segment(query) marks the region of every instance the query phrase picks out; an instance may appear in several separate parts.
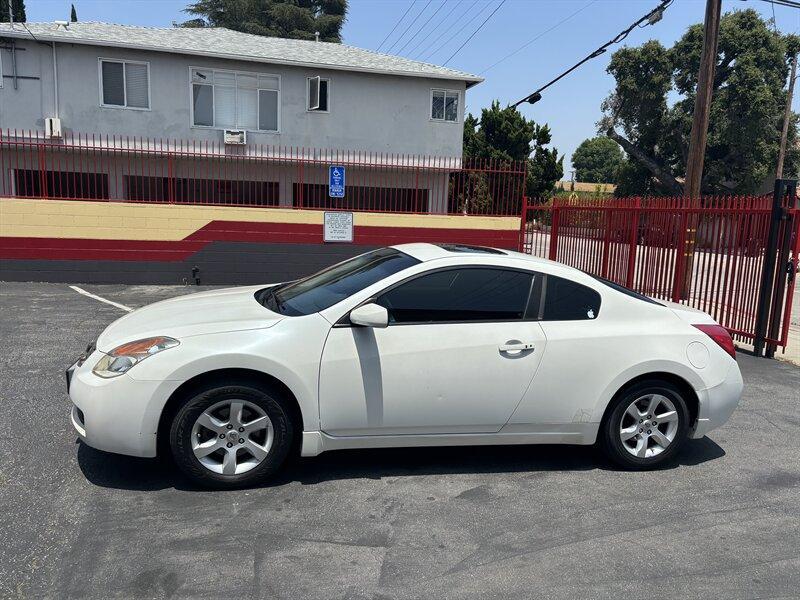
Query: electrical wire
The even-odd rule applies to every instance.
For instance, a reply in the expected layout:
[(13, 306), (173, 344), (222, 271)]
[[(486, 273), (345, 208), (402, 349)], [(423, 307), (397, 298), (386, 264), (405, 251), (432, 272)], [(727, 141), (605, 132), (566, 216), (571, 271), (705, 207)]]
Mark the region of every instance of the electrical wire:
[[(461, 0), (455, 0), (453, 3), (452, 9), (442, 18), (440, 22), (433, 27), (415, 46), (408, 51), (408, 56), (410, 56), (427, 40), (434, 34), (441, 25), (447, 21), (452, 14), (458, 8), (461, 3)], [(443, 0), (446, 2), (448, 0)]]
[(777, 5), (793, 8), (800, 8), (800, 2), (793, 0), (760, 0), (769, 3), (773, 5), (773, 16), (774, 14), (774, 6)]
[[(439, 38), (435, 38), (423, 49), (416, 55), (416, 58), (419, 58), (425, 55), (432, 47), (438, 43), (440, 39), (449, 33), (460, 22), (457, 18), (451, 22), (451, 23), (445, 30), (441, 32)], [(478, 4), (479, 0), (475, 0), (465, 12), (470, 13), (474, 7)]]
[(422, 9), (414, 18), (409, 24), (407, 28), (403, 32), (386, 50), (387, 53), (391, 51), (403, 38), (406, 34), (417, 21), (421, 15), (425, 12), (432, 2), (434, 0), (429, 0)]
[(483, 27), (500, 8), (505, 4), (506, 0), (501, 0), (500, 4), (495, 8), (479, 26), (462, 44), (443, 64), (442, 66), (446, 66), (466, 45)]
[(380, 49), (383, 45), (389, 38), (394, 32), (403, 20), (408, 14), (411, 10), (417, 0), (412, 0), (407, 9), (396, 23), (392, 29), (377, 47), (375, 51), (380, 51)]
[(541, 92), (554, 84), (590, 60), (599, 56), (606, 52), (609, 47), (622, 41), (636, 28), (642, 23), (650, 20), (654, 18), (672, 4), (674, 0), (661, 0), (660, 4), (614, 37), (574, 65), (541, 87), (511, 105), (511, 106), (516, 107), (525, 102), (529, 101), (534, 102), (538, 100)]
[(441, 4), (439, 6), (430, 16), (416, 32), (406, 42), (401, 48), (396, 51), (397, 54), (400, 54), (424, 29), (431, 21), (442, 9), (446, 4), (446, 0), (442, 0)]
[(563, 19), (544, 31), (540, 33), (512, 52), (497, 61), (480, 72), (479, 74), (482, 75), (501, 63), (522, 51), (539, 39), (568, 21), (586, 9), (598, 0), (590, 0), (589, 2)]
[[(487, 3), (482, 7), (449, 38), (435, 50), (427, 55), (423, 60), (426, 60), (437, 54), (448, 45), (455, 38), (474, 21), (491, 5)], [(473, 5), (477, 4), (477, 0)]]
[(34, 35), (32, 31), (30, 30), (25, 22), (20, 22), (29, 35), (33, 38), (34, 41), (39, 42), (38, 38)]

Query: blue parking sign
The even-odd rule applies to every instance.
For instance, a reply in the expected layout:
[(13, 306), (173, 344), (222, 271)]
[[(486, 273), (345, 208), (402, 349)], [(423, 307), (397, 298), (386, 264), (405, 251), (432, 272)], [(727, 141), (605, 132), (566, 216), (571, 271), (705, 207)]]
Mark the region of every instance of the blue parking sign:
[(329, 168), (329, 197), (336, 198), (343, 198), (345, 195), (345, 167), (340, 165), (331, 165)]

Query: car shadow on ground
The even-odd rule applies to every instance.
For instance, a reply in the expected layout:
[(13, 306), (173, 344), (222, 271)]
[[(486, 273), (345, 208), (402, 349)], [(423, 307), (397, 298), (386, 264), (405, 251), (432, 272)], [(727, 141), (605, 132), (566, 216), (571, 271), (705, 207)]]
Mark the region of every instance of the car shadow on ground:
[[(598, 449), (590, 446), (544, 445), (514, 446), (492, 446), (405, 448), (331, 451), (314, 458), (300, 458), (293, 461), (274, 478), (260, 487), (273, 487), (295, 482), (311, 485), (333, 480), (374, 479), (428, 475), (471, 474), (603, 470), (620, 470), (604, 458)], [(167, 460), (134, 458), (98, 451), (78, 442), (78, 465), (89, 482), (102, 487), (140, 491), (152, 491), (170, 488), (185, 490), (199, 489), (189, 481)], [(676, 457), (661, 468), (668, 469), (698, 465), (724, 456), (725, 452), (717, 443), (706, 436), (698, 440), (688, 440)]]

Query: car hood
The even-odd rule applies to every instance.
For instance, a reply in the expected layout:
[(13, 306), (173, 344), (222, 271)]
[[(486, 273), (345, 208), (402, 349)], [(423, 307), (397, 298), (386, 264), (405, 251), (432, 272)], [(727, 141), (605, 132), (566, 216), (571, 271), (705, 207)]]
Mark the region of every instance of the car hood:
[(230, 288), (185, 295), (154, 303), (135, 310), (109, 325), (95, 343), (100, 351), (107, 352), (123, 343), (155, 336), (168, 336), (177, 339), (198, 335), (271, 327), (284, 318), (261, 305), (254, 297), (255, 292), (268, 286), (254, 286)]

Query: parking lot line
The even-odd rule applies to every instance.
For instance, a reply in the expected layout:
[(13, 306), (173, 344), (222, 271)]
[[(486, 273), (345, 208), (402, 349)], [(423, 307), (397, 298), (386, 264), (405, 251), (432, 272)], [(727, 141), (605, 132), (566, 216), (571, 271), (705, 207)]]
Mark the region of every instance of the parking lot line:
[(127, 312), (132, 312), (133, 309), (125, 305), (115, 302), (94, 294), (88, 292), (77, 286), (70, 285), (69, 288), (81, 294), (96, 300), (113, 306), (123, 310)]

